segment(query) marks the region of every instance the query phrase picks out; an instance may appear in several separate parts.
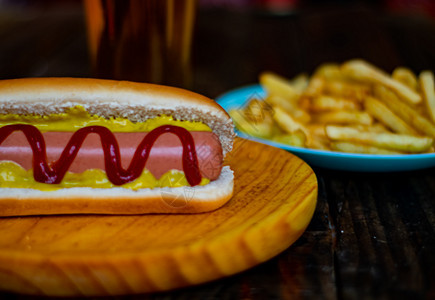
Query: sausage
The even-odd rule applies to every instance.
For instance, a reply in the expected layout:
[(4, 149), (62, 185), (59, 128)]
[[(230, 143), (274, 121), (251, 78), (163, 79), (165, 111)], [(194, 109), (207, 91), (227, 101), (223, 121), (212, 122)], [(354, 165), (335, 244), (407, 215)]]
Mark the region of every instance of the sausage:
[[(145, 166), (158, 180), (163, 174), (172, 169), (183, 171), (182, 161), (181, 157), (182, 151), (182, 143), (176, 135), (169, 133), (165, 133), (160, 136), (153, 145), (150, 155)], [(210, 132), (197, 131), (191, 133), (194, 139), (200, 172), (202, 176), (211, 180), (216, 180), (219, 176), (222, 168), (223, 160), (223, 152), (219, 139), (214, 133)], [(96, 134), (89, 134), (84, 141), (76, 157), (69, 170), (70, 172), (79, 173), (83, 172), (88, 169), (99, 169), (104, 170), (104, 155), (101, 144), (100, 137)], [(9, 135), (0, 146), (0, 161), (8, 160), (13, 161), (20, 165), (27, 170), (32, 168), (33, 153), (25, 136), (22, 132), (16, 131)], [(147, 133), (141, 132), (119, 132), (114, 134), (120, 147), (121, 161), (123, 168), (127, 168), (139, 144)], [(43, 136), (46, 144), (47, 158), (49, 162), (57, 161), (74, 132), (44, 132)]]

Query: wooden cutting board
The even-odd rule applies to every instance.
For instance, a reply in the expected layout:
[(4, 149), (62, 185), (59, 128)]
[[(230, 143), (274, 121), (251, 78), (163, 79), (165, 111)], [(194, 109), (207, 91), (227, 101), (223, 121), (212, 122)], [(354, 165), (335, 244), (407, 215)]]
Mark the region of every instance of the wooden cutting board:
[(213, 212), (190, 215), (152, 215), (100, 216), (92, 215), (68, 216), (0, 217), (0, 289), (14, 292), (38, 295), (116, 295), (159, 291), (197, 284), (227, 276), (247, 269), (269, 259), (289, 247), (303, 232), (312, 218), (317, 198), (317, 179), (311, 168), (297, 157), (283, 150), (237, 138), (233, 152), (228, 155), (227, 161), (235, 172), (235, 192), (233, 198), (223, 207)]

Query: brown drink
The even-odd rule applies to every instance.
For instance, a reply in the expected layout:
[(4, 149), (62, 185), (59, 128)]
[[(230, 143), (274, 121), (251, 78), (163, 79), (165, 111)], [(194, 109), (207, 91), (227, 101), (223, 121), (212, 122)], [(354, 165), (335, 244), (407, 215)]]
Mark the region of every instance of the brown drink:
[(196, 12), (196, 0), (85, 0), (89, 45), (94, 74), (97, 78), (105, 78), (146, 82), (170, 85), (188, 88), (191, 81), (191, 48), (193, 29)]

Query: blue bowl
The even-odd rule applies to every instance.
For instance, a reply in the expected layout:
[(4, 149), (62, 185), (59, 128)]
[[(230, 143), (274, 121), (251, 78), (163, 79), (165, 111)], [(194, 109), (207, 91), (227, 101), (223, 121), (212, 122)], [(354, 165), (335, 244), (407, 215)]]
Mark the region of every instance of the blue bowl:
[[(291, 146), (264, 139), (253, 137), (236, 130), (237, 135), (241, 137), (286, 150), (296, 155), (311, 165), (330, 169), (350, 171), (367, 172), (378, 172), (407, 171), (429, 168), (435, 166), (435, 153), (396, 155), (384, 155), (360, 154), (318, 150)], [(219, 96), (216, 100), (226, 111), (236, 108), (243, 107), (251, 98), (264, 98), (267, 94), (260, 85), (250, 85), (232, 90)]]

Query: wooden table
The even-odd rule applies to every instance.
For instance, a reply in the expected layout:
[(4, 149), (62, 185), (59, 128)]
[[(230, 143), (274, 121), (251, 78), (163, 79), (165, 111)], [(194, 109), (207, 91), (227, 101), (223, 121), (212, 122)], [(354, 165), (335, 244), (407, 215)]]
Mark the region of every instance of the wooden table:
[[(390, 173), (356, 173), (314, 168), (319, 184), (318, 205), (311, 223), (305, 233), (295, 244), (275, 258), (240, 274), (198, 286), (152, 295), (129, 296), (128, 299), (362, 299), (435, 299), (435, 169)], [(405, 65), (418, 72), (424, 69), (435, 69), (435, 21), (425, 17), (394, 15), (371, 6), (359, 5), (336, 8), (327, 6), (302, 7), (292, 14), (278, 16), (257, 11), (235, 10), (203, 10), (199, 13), (194, 51), (195, 80), (193, 89), (213, 98), (232, 88), (256, 82), (258, 74), (264, 70), (271, 70), (285, 76), (291, 77), (301, 72), (312, 72), (316, 66), (325, 61), (339, 62), (356, 57), (363, 58), (388, 71), (399, 65)], [(0, 78), (11, 78), (35, 76), (90, 76), (82, 11), (79, 7), (65, 9), (26, 11), (2, 13), (0, 19)], [(27, 296), (2, 293), (0, 299), (27, 299)]]

